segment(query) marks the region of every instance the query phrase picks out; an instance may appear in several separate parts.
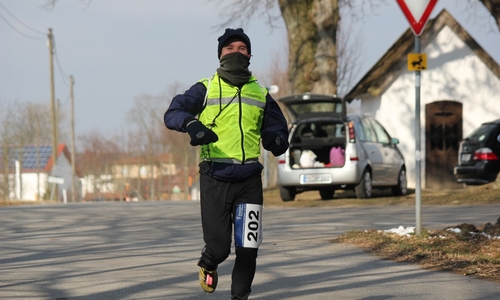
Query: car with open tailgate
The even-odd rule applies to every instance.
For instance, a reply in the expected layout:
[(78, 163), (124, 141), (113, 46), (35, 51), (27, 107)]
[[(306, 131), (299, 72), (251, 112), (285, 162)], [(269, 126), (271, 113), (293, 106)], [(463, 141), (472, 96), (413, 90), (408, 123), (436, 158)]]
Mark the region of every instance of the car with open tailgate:
[(289, 140), (290, 146), (286, 153), (279, 157), (278, 174), (278, 184), (282, 201), (293, 201), (296, 195), (306, 191), (317, 190), (323, 200), (333, 199), (336, 190), (353, 190), (358, 198), (371, 198), (373, 189), (391, 188), (394, 195), (403, 195), (407, 193), (407, 183), (406, 168), (404, 158), (397, 146), (400, 140), (391, 137), (381, 124), (372, 117), (346, 114), (346, 104), (343, 99), (330, 95), (306, 93), (284, 97), (278, 100), (286, 106), (291, 123), (289, 127)]

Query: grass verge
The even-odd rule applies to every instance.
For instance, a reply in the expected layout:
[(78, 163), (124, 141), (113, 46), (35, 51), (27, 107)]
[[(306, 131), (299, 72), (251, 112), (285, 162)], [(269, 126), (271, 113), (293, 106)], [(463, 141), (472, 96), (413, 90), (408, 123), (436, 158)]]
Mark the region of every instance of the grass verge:
[(354, 231), (347, 232), (334, 240), (336, 242), (353, 244), (383, 258), (399, 262), (415, 263), (426, 269), (447, 271), (468, 276), (472, 276), (500, 283), (500, 217), (495, 225), (488, 223), (477, 228), (471, 224), (462, 224), (454, 228), (448, 228), (440, 230), (422, 230), (421, 235), (417, 236), (413, 234), (402, 235), (378, 230)]

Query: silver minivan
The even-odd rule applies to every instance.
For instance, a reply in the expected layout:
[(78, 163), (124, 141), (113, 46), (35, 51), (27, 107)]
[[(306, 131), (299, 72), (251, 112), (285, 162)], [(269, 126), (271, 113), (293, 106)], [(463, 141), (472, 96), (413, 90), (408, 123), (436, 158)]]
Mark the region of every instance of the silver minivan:
[(372, 189), (391, 188), (394, 195), (403, 195), (407, 193), (407, 182), (404, 158), (397, 146), (400, 140), (391, 137), (380, 123), (371, 117), (346, 114), (346, 105), (344, 100), (331, 95), (325, 95), (305, 93), (282, 98), (278, 101), (286, 106), (291, 122), (289, 130), (290, 147), (287, 152), (279, 157), (278, 174), (278, 183), (281, 197), (283, 201), (293, 201), (298, 193), (313, 190), (319, 191), (320, 197), (325, 200), (333, 199), (336, 190), (354, 190), (357, 198), (370, 198), (372, 194)]

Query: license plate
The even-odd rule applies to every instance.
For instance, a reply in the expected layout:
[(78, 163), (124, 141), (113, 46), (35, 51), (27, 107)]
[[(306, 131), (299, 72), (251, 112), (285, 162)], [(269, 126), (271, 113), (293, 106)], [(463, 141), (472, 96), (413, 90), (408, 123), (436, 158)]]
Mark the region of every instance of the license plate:
[(329, 183), (332, 181), (331, 176), (330, 174), (302, 174), (300, 177), (300, 183), (304, 184), (305, 183)]
[(461, 156), (461, 160), (462, 162), (466, 162), (470, 160), (471, 154), (462, 154)]

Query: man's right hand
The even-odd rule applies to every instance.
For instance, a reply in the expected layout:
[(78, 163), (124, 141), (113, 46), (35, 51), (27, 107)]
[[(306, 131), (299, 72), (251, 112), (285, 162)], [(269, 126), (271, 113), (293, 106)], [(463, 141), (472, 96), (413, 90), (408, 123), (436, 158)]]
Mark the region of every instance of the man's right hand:
[(186, 125), (186, 129), (191, 139), (190, 143), (192, 146), (203, 145), (218, 141), (218, 137), (216, 133), (197, 120), (193, 120)]

